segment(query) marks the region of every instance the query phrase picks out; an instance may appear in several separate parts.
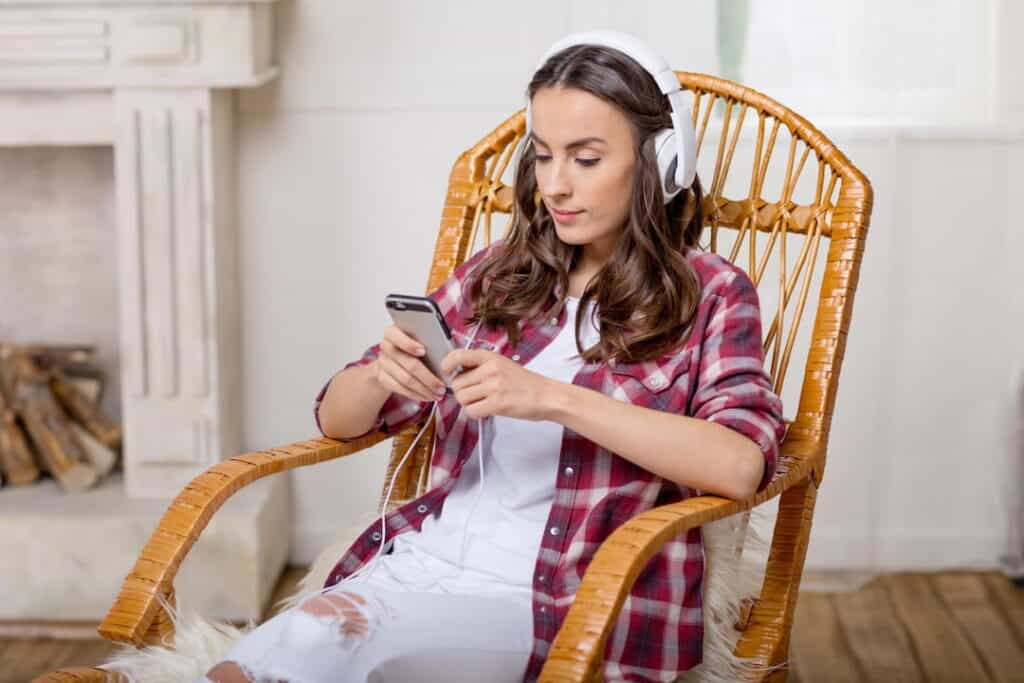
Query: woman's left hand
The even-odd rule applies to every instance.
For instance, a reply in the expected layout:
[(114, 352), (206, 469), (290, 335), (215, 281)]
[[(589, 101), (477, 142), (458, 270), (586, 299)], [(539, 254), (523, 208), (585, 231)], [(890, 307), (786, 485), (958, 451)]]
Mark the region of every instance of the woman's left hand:
[(497, 415), (535, 421), (547, 419), (547, 399), (552, 388), (552, 379), (525, 369), (517, 363), (495, 352), (481, 349), (456, 349), (446, 355), (441, 366), (442, 374), (447, 375), (460, 365), (464, 369), (450, 384), (456, 399), (466, 410), (471, 417), (480, 418)]

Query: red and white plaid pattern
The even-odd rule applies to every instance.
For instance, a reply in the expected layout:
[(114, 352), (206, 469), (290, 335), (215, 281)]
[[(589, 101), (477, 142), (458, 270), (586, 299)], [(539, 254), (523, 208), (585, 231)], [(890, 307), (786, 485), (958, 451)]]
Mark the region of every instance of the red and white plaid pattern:
[[(687, 255), (703, 286), (692, 333), (683, 347), (655, 361), (628, 364), (584, 363), (572, 383), (636, 405), (717, 422), (753, 439), (763, 451), (767, 468), (759, 489), (766, 487), (774, 474), (779, 444), (784, 432), (781, 403), (764, 368), (758, 294), (747, 274), (716, 254), (690, 250)], [(534, 572), (534, 647), (523, 680), (535, 680), (587, 568), (600, 544), (618, 527), (642, 511), (700, 494), (697, 490), (670, 482), (565, 428), (554, 497)], [(671, 681), (702, 660), (702, 600), (703, 556), (701, 530), (696, 527), (665, 544), (640, 574), (625, 601), (605, 651), (604, 680)], [(438, 405), (430, 488), (424, 495), (386, 515), (387, 538), (420, 528), (423, 519), (441, 507), (478, 442), (478, 425), (449, 393)], [(504, 329), (490, 330), (482, 325), (477, 337), (493, 344), (496, 351), (525, 365), (553, 339), (568, 319), (564, 308), (559, 312), (521, 323), (522, 337), (513, 349)], [(453, 331), (466, 333), (470, 304), (464, 297), (473, 268), (504, 241), (498, 240), (467, 259), (440, 288), (431, 293)], [(431, 404), (393, 394), (384, 402), (375, 428), (392, 434), (429, 414)], [(362, 533), (331, 571), (325, 586), (333, 585), (372, 559), (380, 542), (379, 519)], [(379, 343), (342, 369), (366, 364), (377, 358)], [(328, 385), (315, 398), (318, 407)]]

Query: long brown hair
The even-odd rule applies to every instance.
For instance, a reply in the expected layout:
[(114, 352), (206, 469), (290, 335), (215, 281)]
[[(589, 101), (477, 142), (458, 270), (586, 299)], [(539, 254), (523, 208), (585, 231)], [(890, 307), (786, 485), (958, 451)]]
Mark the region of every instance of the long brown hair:
[[(665, 205), (653, 144), (655, 132), (672, 125), (667, 100), (650, 74), (625, 53), (601, 46), (572, 46), (550, 57), (533, 77), (526, 90), (529, 98), (542, 88), (559, 86), (584, 90), (618, 107), (629, 120), (634, 135), (636, 160), (632, 203), (627, 221), (611, 257), (587, 286), (580, 299), (575, 324), (577, 349), (584, 362), (616, 361), (631, 362), (656, 359), (684, 343), (699, 300), (701, 283), (685, 256), (687, 250), (696, 246), (702, 229), (702, 190), (698, 179)], [(560, 311), (568, 291), (568, 276), (582, 254), (582, 245), (568, 245), (558, 238), (552, 218), (540, 200), (534, 171), (535, 155), (532, 144), (525, 144), (515, 171), (515, 202), (504, 244), (478, 265), (469, 289), (474, 311), (468, 322), (482, 321), (489, 327), (505, 326), (513, 347), (519, 340), (521, 320)], [(578, 336), (589, 301), (597, 300), (600, 342), (584, 352)], [(562, 300), (555, 300), (556, 284), (561, 288)]]

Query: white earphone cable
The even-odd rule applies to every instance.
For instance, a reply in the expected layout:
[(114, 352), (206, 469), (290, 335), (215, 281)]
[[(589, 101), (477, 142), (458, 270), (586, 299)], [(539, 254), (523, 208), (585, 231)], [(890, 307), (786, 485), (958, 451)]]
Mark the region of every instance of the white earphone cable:
[[(386, 524), (387, 506), (393, 491), (397, 476), (409, 455), (413, 450), (424, 432), (437, 413), (437, 402), (433, 401), (430, 416), (421, 429), (395, 469), (384, 501), (380, 518), (381, 530), (380, 534), (381, 538), (379, 547), (372, 560), (366, 563), (356, 571), (330, 587), (320, 591), (325, 592), (342, 583), (348, 582), (360, 577), (366, 578), (373, 572), (380, 558), (384, 553), (384, 548), (387, 541), (387, 531)], [(464, 524), (460, 550), (458, 571), (461, 571), (463, 567), (466, 537), (470, 518), (482, 495), (484, 487), (483, 443), (484, 439), (483, 424), (487, 418), (477, 418), (478, 430), (478, 447), (480, 478), (478, 493)], [(470, 347), (478, 332), (483, 321), (479, 321), (475, 327), (466, 347)], [(442, 579), (451, 578), (459, 573), (454, 574), (437, 578)], [(432, 484), (428, 478), (428, 487)]]

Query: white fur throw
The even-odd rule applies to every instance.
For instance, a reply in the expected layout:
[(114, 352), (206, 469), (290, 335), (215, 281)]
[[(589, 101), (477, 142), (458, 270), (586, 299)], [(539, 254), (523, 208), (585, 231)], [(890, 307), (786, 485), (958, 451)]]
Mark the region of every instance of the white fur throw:
[[(768, 545), (756, 529), (763, 524), (765, 513), (755, 508), (747, 525), (741, 514), (703, 526), (705, 573), (703, 589), (705, 633), (702, 663), (676, 680), (682, 683), (726, 683), (747, 678), (744, 674), (758, 667), (731, 654), (740, 633), (733, 626), (739, 621), (744, 599), (758, 596), (761, 587), (767, 555)], [(256, 626), (253, 622), (241, 628), (226, 623), (207, 620), (180, 604), (178, 610), (168, 610), (175, 625), (173, 642), (163, 646), (152, 646), (141, 650), (123, 644), (102, 667), (120, 672), (134, 683), (192, 683), (223, 657), (236, 641)], [(294, 607), (322, 586), (335, 562), (375, 517), (371, 512), (348, 528), (327, 548), (322, 551), (293, 593), (280, 603), (286, 608)], [(737, 546), (742, 548), (741, 558), (736, 558)]]

